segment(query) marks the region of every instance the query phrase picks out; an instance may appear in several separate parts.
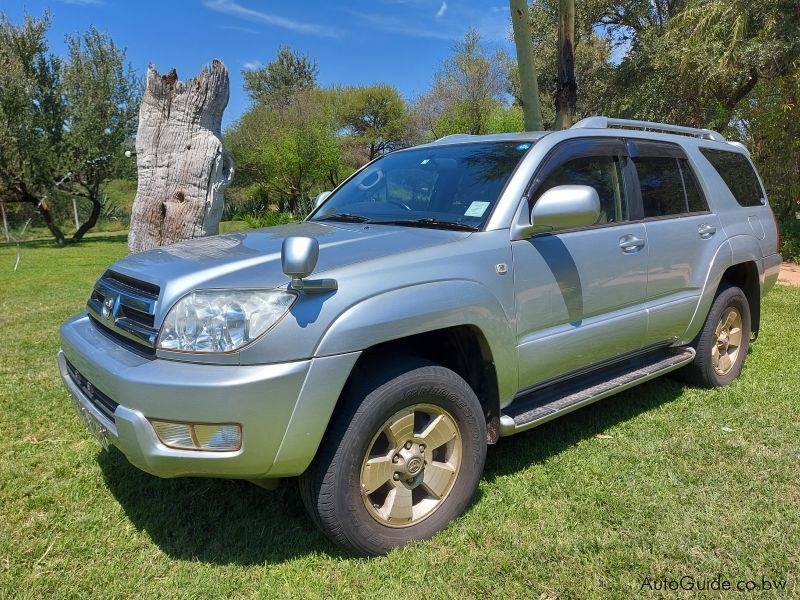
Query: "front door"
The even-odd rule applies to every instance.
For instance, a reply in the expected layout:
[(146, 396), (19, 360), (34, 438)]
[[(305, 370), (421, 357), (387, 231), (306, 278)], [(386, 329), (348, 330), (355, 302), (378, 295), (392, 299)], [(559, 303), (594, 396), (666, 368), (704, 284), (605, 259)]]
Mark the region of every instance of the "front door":
[(621, 140), (609, 138), (590, 138), (565, 142), (538, 172), (530, 190), (528, 211), (543, 192), (558, 185), (571, 184), (590, 185), (598, 191), (602, 213), (594, 226), (558, 231), (511, 243), (514, 265), (518, 341), (519, 387), (523, 389), (640, 348), (644, 341), (647, 324), (645, 301), (647, 274), (647, 235), (636, 202), (631, 202), (632, 177), (625, 144)]

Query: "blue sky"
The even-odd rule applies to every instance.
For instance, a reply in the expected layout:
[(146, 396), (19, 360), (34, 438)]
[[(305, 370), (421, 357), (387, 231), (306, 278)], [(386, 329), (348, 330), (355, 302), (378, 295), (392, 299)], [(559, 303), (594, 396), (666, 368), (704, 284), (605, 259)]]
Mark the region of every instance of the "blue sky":
[(442, 60), (470, 26), (476, 27), (489, 46), (496, 45), (513, 52), (513, 44), (509, 39), (508, 3), (500, 0), (355, 0), (348, 2), (305, 0), (286, 1), (265, 0), (52, 0), (48, 2), (0, 0), (0, 9), (16, 22), (25, 14), (40, 15), (47, 8), (51, 14), (50, 46), (53, 52), (63, 54), (65, 33), (85, 31), (91, 24), (109, 33), (118, 45), (127, 48), (127, 58), (142, 76), (151, 62), (164, 73), (174, 66), (181, 80), (193, 76), (213, 58), (220, 58), (229, 69), (231, 77), (231, 98), (224, 117), (224, 126), (230, 125), (249, 106), (249, 100), (242, 87), (242, 70), (270, 62), (280, 46), (285, 45), (309, 54), (318, 61), (320, 84), (365, 84), (385, 82), (395, 85), (405, 97), (412, 98), (428, 89)]

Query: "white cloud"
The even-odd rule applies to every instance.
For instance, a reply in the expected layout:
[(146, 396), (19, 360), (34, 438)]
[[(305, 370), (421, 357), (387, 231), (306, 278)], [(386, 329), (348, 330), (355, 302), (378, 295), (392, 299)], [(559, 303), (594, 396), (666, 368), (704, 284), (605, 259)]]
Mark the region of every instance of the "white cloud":
[(365, 23), (373, 26), (383, 31), (409, 36), (447, 40), (451, 41), (458, 38), (459, 34), (430, 28), (422, 27), (419, 20), (407, 21), (399, 18), (391, 17), (386, 17), (374, 14), (369, 14), (348, 10), (349, 13), (361, 20)]
[(259, 32), (250, 28), (232, 25), (218, 25), (217, 29), (234, 31), (242, 33), (252, 34), (256, 34)]
[(336, 29), (313, 23), (296, 21), (282, 16), (267, 13), (246, 7), (231, 0), (205, 0), (203, 3), (205, 7), (213, 11), (234, 16), (253, 22), (260, 22), (300, 33), (335, 38), (340, 37), (341, 33)]
[[(478, 8), (444, 0), (414, 0), (379, 0), (385, 5), (391, 5), (395, 7), (392, 11), (364, 12), (345, 8), (341, 9), (362, 22), (361, 29), (367, 26), (387, 32), (412, 37), (428, 38), (452, 41), (463, 39), (464, 33), (471, 27), (477, 29), (483, 40), (492, 44), (505, 45), (509, 43), (510, 19), (508, 8), (497, 5), (484, 8)], [(438, 12), (432, 12), (432, 6), (439, 6)], [(440, 18), (446, 13), (447, 19)]]
[(260, 61), (256, 60), (252, 61), (247, 61), (242, 64), (243, 70), (251, 71), (259, 69), (265, 66)]

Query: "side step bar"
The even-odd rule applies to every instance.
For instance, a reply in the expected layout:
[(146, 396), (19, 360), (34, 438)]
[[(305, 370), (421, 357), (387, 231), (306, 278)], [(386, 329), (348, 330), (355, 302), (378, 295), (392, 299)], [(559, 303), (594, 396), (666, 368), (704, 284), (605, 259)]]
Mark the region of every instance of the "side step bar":
[(571, 379), (554, 382), (530, 391), (514, 400), (500, 417), (500, 436), (508, 436), (541, 425), (557, 417), (602, 399), (679, 368), (691, 362), (696, 354), (693, 348), (671, 348), (629, 358), (605, 367)]

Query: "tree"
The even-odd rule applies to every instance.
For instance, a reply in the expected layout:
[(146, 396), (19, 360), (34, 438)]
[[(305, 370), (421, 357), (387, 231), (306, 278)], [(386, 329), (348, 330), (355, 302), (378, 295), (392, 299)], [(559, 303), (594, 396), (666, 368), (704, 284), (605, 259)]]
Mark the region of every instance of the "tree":
[[(28, 17), (17, 27), (0, 13), (0, 193), (5, 201), (30, 204), (43, 219), (58, 244), (80, 241), (85, 233), (95, 225), (102, 209), (101, 192), (104, 183), (126, 171), (123, 154), (135, 131), (139, 85), (130, 66), (125, 65), (125, 53), (107, 36), (92, 28), (82, 36), (67, 36), (68, 54), (66, 61), (49, 54), (45, 37), (50, 22), (47, 12), (41, 19)], [(53, 208), (66, 194), (86, 197), (93, 204), (90, 216), (68, 239), (56, 222)]]
[(126, 172), (129, 159), (125, 158), (123, 149), (131, 145), (136, 131), (141, 87), (130, 65), (125, 65), (125, 52), (117, 47), (111, 39), (91, 27), (83, 36), (68, 35), (68, 60), (64, 67), (63, 92), (67, 115), (64, 142), (65, 160), (72, 170), (67, 187), (70, 193), (88, 199), (92, 206), (89, 218), (75, 231), (71, 241), (76, 242), (95, 225), (103, 207), (101, 195), (103, 183)]
[(298, 93), (315, 87), (318, 70), (316, 61), (301, 53), (293, 51), (290, 47), (284, 46), (279, 49), (277, 56), (271, 63), (260, 69), (242, 72), (245, 80), (244, 88), (255, 102), (279, 108), (287, 107)]
[(50, 21), (48, 13), (41, 18), (26, 16), (23, 24), (16, 26), (0, 12), (0, 196), (6, 202), (18, 202), (30, 204), (42, 217), (59, 245), (65, 244), (65, 237), (54, 221), (48, 202), (48, 196), (55, 192), (67, 172), (62, 156), (65, 110), (60, 94), (62, 66), (60, 60), (49, 53), (45, 37)]
[(409, 120), (405, 102), (395, 87), (385, 84), (377, 84), (372, 86), (343, 88), (335, 91), (338, 118), (347, 135), (365, 153), (362, 164), (404, 145), (408, 136)]
[(559, 0), (558, 54), (558, 77), (555, 104), (556, 115), (554, 129), (568, 129), (574, 122), (576, 113), (577, 97), (577, 88), (574, 70), (575, 0)]
[(690, 0), (684, 9), (670, 20), (667, 39), (673, 49), (681, 49), (680, 72), (683, 76), (697, 77), (700, 91), (713, 111), (705, 116), (712, 127), (721, 128), (728, 126), (734, 109), (754, 90), (760, 80), (770, 81), (785, 75), (800, 59), (800, 12), (796, 4), (781, 0), (764, 0), (756, 3), (745, 0)]
[(523, 109), (525, 129), (529, 131), (539, 131), (543, 129), (537, 74), (535, 65), (533, 48), (531, 40), (530, 17), (527, 0), (510, 0), (511, 19), (516, 49), (520, 96), (520, 103)]
[(224, 151), (221, 138), (222, 115), (229, 99), (229, 78), (227, 70), (221, 61), (215, 60), (195, 78), (181, 83), (174, 69), (162, 77), (152, 65), (148, 70), (146, 87), (141, 105), (136, 143), (138, 176), (138, 187), (132, 210), (128, 241), (129, 251), (133, 253), (182, 240), (217, 234), (223, 207), (223, 191), (233, 176), (233, 167), (229, 155)]
[[(615, 114), (607, 107), (617, 91), (612, 89), (610, 84), (614, 68), (610, 61), (610, 43), (596, 32), (595, 13), (590, 10), (586, 0), (580, 6), (581, 10), (577, 12), (572, 49), (575, 88), (580, 90), (580, 94), (575, 94), (574, 118), (594, 114)], [(538, 0), (531, 4), (529, 17), (534, 53), (537, 59), (538, 84), (544, 129), (556, 128), (556, 111), (559, 95), (559, 63), (561, 52), (559, 52), (560, 0)], [(517, 103), (521, 103), (521, 90), (515, 68), (510, 68), (510, 91)]]
[(249, 188), (250, 193), (256, 195), (265, 194), (275, 201), (279, 210), (302, 216), (308, 208), (312, 190), (319, 190), (336, 186), (342, 177), (341, 140), (338, 136), (329, 95), (321, 90), (310, 89), (298, 93), (291, 104), (278, 111), (262, 105), (253, 106), (227, 133), (225, 137), (237, 164), (238, 180), (237, 186)]
[(454, 45), (453, 54), (445, 59), (441, 69), (436, 73), (432, 90), (419, 99), (415, 108), (417, 125), (435, 138), (452, 133), (482, 134), (488, 132), (489, 119), (498, 106), (506, 105), (505, 92), (508, 84), (506, 71), (507, 57), (499, 51), (493, 55), (489, 54), (482, 45), (480, 37), (476, 30), (470, 28), (462, 41)]

